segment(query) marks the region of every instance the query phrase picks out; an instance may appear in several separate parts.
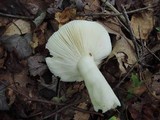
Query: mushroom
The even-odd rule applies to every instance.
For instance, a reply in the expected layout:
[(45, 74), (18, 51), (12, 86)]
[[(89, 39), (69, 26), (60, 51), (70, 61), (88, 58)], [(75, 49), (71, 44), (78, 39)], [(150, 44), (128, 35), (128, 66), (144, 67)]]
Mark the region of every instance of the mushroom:
[(98, 68), (103, 59), (107, 57), (110, 53), (112, 48), (110, 38), (108, 33), (103, 26), (96, 22), (94, 22), (83, 20), (74, 20), (64, 25), (56, 32), (50, 37), (46, 45), (46, 47), (49, 51), (52, 56), (53, 57), (48, 57), (46, 58), (46, 62), (50, 70), (55, 76), (59, 76), (61, 79), (61, 81), (69, 82), (80, 81), (84, 80), (87, 89), (92, 103), (95, 111), (102, 110), (103, 113), (111, 109), (113, 109), (121, 105), (118, 99), (110, 86)]

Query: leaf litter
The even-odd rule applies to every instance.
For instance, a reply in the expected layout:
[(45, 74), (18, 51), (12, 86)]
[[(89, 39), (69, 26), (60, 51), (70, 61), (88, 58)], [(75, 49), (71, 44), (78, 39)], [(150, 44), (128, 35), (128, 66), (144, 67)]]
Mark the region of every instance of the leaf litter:
[[(104, 0), (79, 0), (75, 1), (71, 0), (67, 1), (63, 0), (59, 1), (44, 0), (42, 3), (36, 0), (22, 1), (8, 1), (0, 3), (0, 11), (4, 14), (0, 19), (0, 89), (0, 109), (5, 113), (0, 115), (1, 118), (10, 120), (19, 119), (29, 119), (38, 120), (44, 118), (62, 120), (93, 120), (91, 119), (98, 120), (103, 118), (105, 120), (156, 120), (160, 119), (160, 81), (159, 83), (160, 75), (160, 59), (160, 37), (159, 30), (160, 26), (159, 17), (160, 7), (156, 7), (160, 5), (159, 0), (132, 1), (121, 0), (119, 1), (108, 1), (111, 3), (109, 4), (104, 3)], [(104, 114), (94, 112), (86, 89), (84, 86), (83, 82), (77, 83), (66, 83), (60, 82), (58, 78), (51, 74), (46, 66), (45, 59), (48, 55), (48, 51), (45, 49), (45, 45), (49, 36), (57, 30), (57, 28), (70, 21), (77, 19), (81, 19), (97, 21), (105, 27), (110, 34), (112, 41), (113, 48), (112, 52), (102, 65), (101, 70), (104, 75), (116, 93), (123, 105), (122, 107), (109, 111)], [(134, 33), (130, 32), (127, 25), (120, 18), (118, 14), (120, 13), (125, 18), (121, 4), (126, 9), (130, 25)], [(137, 44), (132, 40), (131, 33), (136, 39)], [(137, 56), (136, 48), (138, 44), (138, 47), (139, 56)], [(15, 13), (13, 14), (12, 8), (15, 8)], [(13, 6), (9, 6), (11, 2)], [(149, 8), (142, 9), (147, 6)], [(118, 13), (114, 12), (118, 9)]]

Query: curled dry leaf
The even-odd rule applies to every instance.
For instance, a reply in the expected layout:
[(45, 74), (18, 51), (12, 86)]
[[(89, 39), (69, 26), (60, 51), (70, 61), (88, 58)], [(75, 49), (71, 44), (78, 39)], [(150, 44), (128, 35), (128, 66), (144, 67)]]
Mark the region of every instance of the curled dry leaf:
[(13, 22), (9, 24), (7, 29), (3, 35), (7, 35), (6, 36), (8, 35), (9, 36), (17, 34), (19, 35), (29, 33), (31, 32), (31, 27), (29, 22), (19, 19), (20, 20), (13, 21)]
[(65, 24), (66, 23), (70, 20), (74, 18), (76, 14), (76, 9), (72, 8), (67, 8), (61, 12), (57, 12), (55, 15), (55, 19), (58, 21), (59, 25)]
[[(77, 111), (75, 111), (74, 120), (89, 120), (90, 115), (88, 113), (84, 113)], [(81, 102), (78, 106), (78, 108), (85, 109), (87, 109), (87, 105), (84, 101), (82, 104)]]
[(116, 41), (114, 45), (113, 44), (113, 49), (109, 57), (107, 58), (109, 59), (113, 57), (114, 56), (116, 56), (117, 60), (119, 64), (119, 69), (121, 70), (122, 74), (126, 73), (126, 68), (130, 65), (134, 64), (137, 60), (136, 58), (136, 54), (134, 48), (133, 42), (124, 35), (121, 29), (121, 26), (118, 21), (114, 18), (111, 18), (106, 21), (99, 21), (99, 23), (101, 23), (106, 28), (109, 33), (116, 35)]
[(122, 74), (126, 73), (127, 72), (123, 63), (126, 62), (125, 56), (127, 56), (125, 54), (121, 52), (122, 53), (119, 53), (115, 54), (116, 57), (119, 64), (119, 69), (120, 69)]
[(132, 41), (131, 41), (128, 39), (124, 37), (122, 37), (118, 40), (117, 40), (113, 48), (111, 55), (110, 54), (109, 58), (113, 57), (113, 55), (115, 55), (119, 64), (119, 67), (122, 73), (122, 74), (126, 73), (126, 68), (131, 65), (135, 63), (137, 61), (136, 56), (133, 45)]
[(134, 34), (137, 39), (140, 39), (147, 40), (149, 35), (152, 30), (155, 23), (155, 18), (154, 20), (153, 12), (149, 11), (145, 11), (147, 12), (144, 12), (137, 14), (132, 15), (131, 22), (131, 26), (133, 30)]

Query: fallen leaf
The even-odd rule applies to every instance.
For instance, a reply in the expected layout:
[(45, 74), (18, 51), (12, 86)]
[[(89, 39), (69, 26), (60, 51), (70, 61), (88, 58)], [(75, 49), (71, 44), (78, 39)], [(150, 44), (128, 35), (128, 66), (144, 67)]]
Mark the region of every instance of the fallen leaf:
[(153, 79), (151, 85), (152, 92), (158, 97), (160, 98), (160, 81), (159, 83), (160, 78), (160, 74), (158, 73), (156, 74), (154, 74), (152, 78)]
[(37, 35), (35, 34), (37, 33), (33, 33), (33, 37), (31, 42), (31, 46), (34, 50), (37, 46), (38, 48), (38, 42), (39, 40)]
[(137, 39), (140, 39), (147, 40), (149, 35), (150, 35), (150, 33), (152, 30), (155, 23), (155, 21), (153, 13), (154, 12), (148, 11), (144, 12), (142, 12), (137, 14), (133, 14), (131, 18), (131, 26), (133, 30), (134, 34)]
[(28, 58), (28, 63), (30, 75), (34, 76), (38, 75), (42, 75), (45, 71), (47, 68), (46, 64), (44, 64), (45, 60), (45, 57), (40, 55), (34, 55), (36, 56), (32, 56)]
[(35, 18), (33, 22), (36, 26), (37, 27), (43, 22), (46, 16), (46, 11), (41, 11), (41, 12), (37, 18)]
[(84, 7), (84, 2), (83, 4), (82, 0), (76, 0), (77, 1), (74, 0), (72, 1), (75, 1), (76, 7), (79, 11), (82, 11)]
[(28, 33), (29, 34), (24, 34), (26, 35), (21, 36), (17, 34), (10, 36), (2, 36), (0, 40), (0, 41), (10, 53), (11, 52), (13, 51), (16, 52), (19, 58), (23, 58), (22, 59), (27, 57), (31, 55), (32, 51), (30, 44), (30, 43), (32, 39), (32, 34)]
[(105, 21), (97, 21), (104, 26), (109, 33), (116, 35), (116, 40), (114, 41), (116, 41), (113, 46), (113, 49), (107, 60), (108, 60), (113, 57), (116, 56), (117, 60), (119, 64), (119, 69), (121, 70), (121, 74), (122, 74), (126, 73), (126, 69), (131, 65), (135, 63), (137, 60), (135, 51), (134, 46), (132, 41), (125, 36), (121, 29), (121, 26), (118, 21), (114, 18), (110, 18)]
[(108, 18), (108, 19), (104, 21), (102, 20), (97, 21), (104, 26), (109, 33), (114, 34), (117, 36), (119, 36), (123, 34), (121, 30), (121, 26), (116, 18)]
[(129, 99), (131, 97), (132, 98), (134, 93), (134, 95), (139, 95), (139, 96), (143, 94), (146, 90), (146, 87), (141, 80), (140, 80), (138, 75), (134, 73), (133, 74), (132, 72), (131, 77), (130, 79), (131, 83), (128, 87), (128, 94), (129, 92), (128, 97)]
[(142, 109), (142, 104), (140, 103), (135, 103), (133, 104), (127, 108), (129, 108), (129, 113), (130, 111), (131, 117), (134, 119), (132, 120), (137, 120), (139, 117), (139, 115)]
[(84, 9), (85, 14), (86, 13), (99, 12), (101, 10), (100, 1), (98, 0), (85, 0), (84, 3), (85, 4)]
[[(74, 120), (89, 120), (90, 114), (77, 111), (75, 111)], [(84, 101), (82, 104), (81, 102), (78, 106), (78, 108), (85, 109), (87, 109), (87, 105)]]
[(3, 67), (5, 60), (5, 51), (3, 46), (1, 44), (0, 46), (0, 68), (4, 68)]
[(40, 25), (37, 30), (33, 33), (33, 37), (31, 43), (31, 47), (34, 49), (39, 46), (41, 46), (45, 44), (46, 42), (46, 37), (45, 39), (46, 35), (45, 37), (46, 33), (45, 35), (47, 27), (47, 23), (44, 23)]
[(126, 61), (126, 55), (125, 54), (121, 52), (122, 53), (119, 53), (115, 54), (115, 55), (119, 64), (119, 69), (121, 70), (121, 74), (123, 74), (127, 72), (126, 69), (127, 66), (123, 66), (126, 64), (124, 64)]
[(18, 19), (20, 20), (13, 21), (10, 25), (9, 23), (8, 27), (3, 35), (8, 36), (14, 35), (17, 34), (19, 35), (29, 33), (31, 32), (31, 28), (30, 23), (24, 20)]
[[(0, 83), (0, 110), (3, 110), (1, 111), (5, 110), (9, 110), (9, 107), (7, 103), (7, 99), (5, 94), (6, 90), (7, 87), (2, 83)], [(7, 84), (7, 81), (3, 80), (4, 83)]]
[(74, 8), (64, 8), (66, 9), (61, 12), (57, 12), (55, 15), (55, 18), (58, 22), (60, 25), (67, 23), (68, 21), (74, 18), (75, 18), (76, 14), (76, 9)]
[(9, 72), (10, 71), (12, 73), (18, 73), (22, 71), (23, 69), (23, 67), (19, 60), (14, 52), (10, 52), (12, 53), (8, 53), (7, 58), (6, 56), (5, 66)]
[(113, 49), (109, 57), (107, 58), (109, 59), (113, 57), (115, 55), (117, 59), (117, 60), (119, 63), (119, 67), (122, 73), (122, 74), (126, 73), (126, 68), (127, 68), (131, 65), (132, 65), (137, 61), (136, 56), (133, 45), (132, 41), (131, 41), (128, 39), (124, 37), (121, 37), (120, 39), (116, 41), (115, 46), (114, 44)]
[(154, 73), (156, 74), (151, 73), (147, 68), (142, 74), (143, 75), (144, 81), (148, 87), (149, 90), (153, 96), (155, 96), (160, 99), (160, 82), (159, 84), (160, 77), (159, 73)]

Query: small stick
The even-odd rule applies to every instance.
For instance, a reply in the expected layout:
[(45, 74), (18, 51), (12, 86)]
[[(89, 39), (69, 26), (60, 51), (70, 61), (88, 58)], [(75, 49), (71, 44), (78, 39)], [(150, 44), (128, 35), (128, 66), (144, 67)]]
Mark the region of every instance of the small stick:
[(48, 119), (49, 118), (55, 115), (60, 112), (73, 106), (81, 102), (81, 101), (73, 103), (72, 103), (65, 106), (59, 109), (52, 113), (47, 116), (45, 116), (42, 120)]
[[(123, 15), (123, 13), (90, 13), (86, 14), (88, 13), (85, 14), (81, 13), (77, 13), (77, 15), (84, 16), (111, 16), (115, 17), (121, 15)], [(135, 13), (146, 10), (150, 8), (154, 7), (156, 6), (147, 6), (147, 7), (135, 9), (136, 10), (126, 11), (126, 14), (131, 14)]]
[(150, 53), (160, 62), (160, 58), (156, 55), (145, 45), (144, 46), (149, 52)]
[[(114, 12), (118, 14), (120, 14), (120, 12), (111, 4), (106, 0), (107, 1), (102, 0), (100, 1), (104, 2), (104, 4), (108, 7)], [(125, 19), (124, 16), (120, 15), (121, 16), (118, 16), (120, 20), (124, 23), (125, 23)]]
[(126, 20), (126, 23), (130, 32), (131, 37), (135, 47), (138, 59), (140, 57), (139, 52), (139, 47), (138, 49), (139, 45), (136, 41), (136, 39), (134, 35), (133, 31), (130, 24), (130, 21), (127, 14), (125, 9), (123, 5), (122, 4), (123, 14)]
[(25, 16), (15, 15), (4, 13), (0, 12), (0, 16), (13, 18), (17, 18), (21, 19), (32, 20), (35, 18), (33, 17), (29, 17)]
[(16, 89), (12, 87), (7, 85), (6, 83), (1, 80), (0, 82), (6, 86), (6, 87), (10, 87), (13, 91), (21, 95), (27, 99), (27, 101), (32, 101), (45, 103), (55, 105), (65, 105), (63, 104), (57, 103), (45, 100), (38, 99), (32, 98), (24, 94), (22, 93), (24, 92), (21, 92)]
[(132, 66), (130, 69), (126, 74), (115, 87), (114, 89), (119, 87), (124, 81), (127, 77), (132, 71), (135, 67), (138, 62), (137, 60)]
[(72, 107), (70, 108), (84, 113), (92, 114), (97, 115), (98, 115), (102, 117), (103, 117), (105, 116), (101, 113), (96, 112), (92, 111), (85, 110), (77, 107)]

